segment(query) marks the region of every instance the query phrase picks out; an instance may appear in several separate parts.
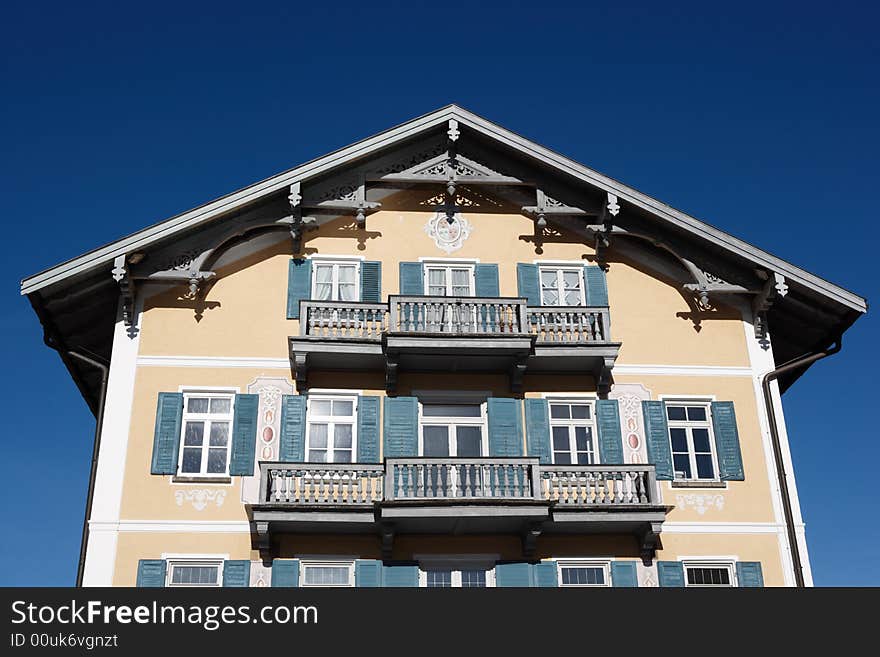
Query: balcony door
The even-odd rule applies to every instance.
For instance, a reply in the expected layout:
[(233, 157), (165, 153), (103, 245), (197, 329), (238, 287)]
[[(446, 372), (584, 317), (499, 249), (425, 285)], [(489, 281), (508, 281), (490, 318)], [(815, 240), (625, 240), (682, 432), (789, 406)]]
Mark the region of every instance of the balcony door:
[[(425, 265), (425, 292), (428, 296), (461, 298), (474, 296), (475, 281), (473, 264), (429, 263)], [(426, 323), (430, 330), (448, 333), (473, 332), (476, 324), (476, 314), (473, 308), (453, 303), (428, 306), (426, 313)]]
[(467, 463), (467, 459), (478, 458), (487, 454), (485, 442), (486, 437), (484, 412), (481, 404), (424, 403), (422, 409), (420, 451), (421, 456), (429, 458), (450, 459), (447, 463), (428, 465), (425, 470), (425, 486), (436, 495), (444, 497), (472, 497), (482, 495), (482, 470), (479, 466)]

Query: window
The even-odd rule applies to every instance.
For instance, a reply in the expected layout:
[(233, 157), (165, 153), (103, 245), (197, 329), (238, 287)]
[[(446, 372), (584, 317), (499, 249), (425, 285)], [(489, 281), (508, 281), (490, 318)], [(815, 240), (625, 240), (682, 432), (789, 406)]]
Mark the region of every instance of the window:
[(354, 459), (356, 440), (356, 397), (328, 396), (315, 395), (308, 398), (308, 419), (306, 443), (306, 460), (311, 463), (351, 463)]
[(595, 447), (595, 429), (592, 402), (574, 402), (550, 401), (550, 419), (552, 439), (553, 464), (574, 464), (583, 465), (597, 463), (598, 459)]
[(223, 560), (201, 560), (197, 561), (191, 560), (181, 560), (177, 561), (171, 560), (168, 564), (167, 586), (172, 587), (216, 587), (221, 585)]
[(730, 587), (734, 586), (733, 567), (732, 563), (686, 563), (684, 566), (687, 587)]
[(564, 561), (560, 561), (558, 566), (559, 570), (559, 585), (565, 587), (605, 587), (610, 585), (609, 566), (608, 562)]
[(359, 277), (359, 263), (343, 261), (339, 262), (317, 260), (313, 260), (313, 280), (312, 299), (326, 301), (355, 301), (359, 299), (358, 281)]
[(485, 588), (494, 586), (494, 570), (490, 568), (473, 567), (457, 568), (445, 568), (425, 567), (420, 572), (420, 586), (427, 588)]
[(184, 406), (182, 422), (182, 433), (180, 457), (178, 471), (183, 476), (227, 477), (231, 437), (231, 429), (233, 417), (233, 405), (234, 395), (229, 393), (209, 393), (193, 392), (184, 394)]
[(422, 403), (421, 410), (422, 455), (426, 457), (480, 457), (483, 453), (484, 418), (481, 404), (458, 404)]
[(540, 266), (541, 302), (543, 306), (582, 306), (586, 304), (583, 281), (583, 267), (552, 267)]
[(709, 415), (709, 402), (667, 402), (666, 409), (675, 476), (675, 480), (716, 480), (717, 469), (712, 447), (711, 423)]
[(457, 297), (474, 295), (474, 270), (473, 265), (465, 264), (432, 264), (425, 264), (425, 278), (426, 294), (432, 296), (452, 296)]
[(350, 587), (354, 585), (354, 561), (301, 561), (302, 581), (304, 587)]

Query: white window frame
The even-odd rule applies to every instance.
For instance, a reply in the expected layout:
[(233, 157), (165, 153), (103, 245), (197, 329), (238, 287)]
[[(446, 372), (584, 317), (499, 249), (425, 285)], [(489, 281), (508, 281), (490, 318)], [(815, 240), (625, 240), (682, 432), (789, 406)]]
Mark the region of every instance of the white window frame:
[[(193, 389), (182, 389), (183, 399), (183, 409), (180, 432), (176, 480), (215, 480), (224, 481), (230, 478), (229, 474), (234, 423), (236, 390), (226, 389)], [(182, 473), (186, 428), (187, 421), (200, 421), (205, 423), (203, 432), (202, 453), (202, 458), (199, 472)], [(226, 467), (224, 473), (206, 473), (207, 464), (210, 448), (210, 430), (211, 424), (216, 421), (228, 422), (229, 430), (226, 448)], [(189, 398), (219, 398), (230, 399), (230, 410), (228, 414), (220, 415), (211, 414), (209, 400), (209, 412), (204, 414), (187, 412)]]
[[(562, 282), (563, 278), (560, 272), (573, 272), (577, 273), (579, 280), (580, 302), (579, 306), (586, 306), (586, 284), (583, 265), (545, 264), (538, 264), (538, 283), (541, 307), (572, 307), (563, 303), (565, 290)], [(554, 272), (556, 279), (556, 289), (558, 297), (558, 303), (552, 305), (544, 304), (542, 275), (546, 272)]]
[[(222, 587), (225, 558), (221, 557), (188, 557), (175, 557), (166, 559), (166, 577), (165, 586), (171, 588), (211, 588)], [(201, 567), (217, 567), (217, 579), (215, 583), (211, 584), (173, 584), (173, 577), (174, 570), (179, 567), (188, 567), (186, 566)]]
[[(355, 561), (352, 559), (336, 559), (332, 560), (314, 559), (300, 559), (300, 574), (299, 578), (300, 586), (304, 588), (351, 588), (355, 586)], [(306, 580), (306, 570), (311, 567), (346, 567), (348, 570), (348, 583), (343, 585), (308, 584)]]
[[(569, 559), (557, 560), (557, 582), (559, 587), (570, 588), (607, 588), (612, 586), (611, 578), (610, 563), (610, 559)], [(562, 574), (564, 568), (602, 568), (604, 583), (600, 584), (564, 584)]]
[[(419, 400), (419, 411), (418, 452), (420, 456), (424, 456), (424, 426), (479, 426), (481, 431), (481, 458), (488, 456), (488, 431), (487, 402), (476, 403), (472, 400), (458, 401), (447, 400), (439, 401)], [(480, 417), (454, 416), (424, 416), (423, 409), (425, 403), (429, 405), (435, 404), (462, 405), (480, 405)], [(448, 434), (449, 446), (452, 447), (452, 431)], [(449, 458), (457, 458), (457, 455), (450, 454)]]
[[(725, 558), (701, 559), (695, 559), (689, 558), (681, 560), (683, 571), (685, 587), (698, 588), (736, 588), (739, 586), (736, 574), (735, 560)], [(727, 570), (729, 574), (729, 586), (722, 585), (702, 584), (690, 584), (688, 578), (688, 568), (722, 568)]]
[(323, 301), (340, 301), (339, 296), (339, 266), (353, 266), (355, 269), (354, 281), (355, 291), (354, 298), (351, 302), (359, 302), (362, 294), (361, 289), (360, 280), (362, 257), (352, 257), (348, 258), (335, 256), (322, 256), (310, 258), (312, 270), (310, 294), (310, 299), (317, 300), (316, 290), (317, 284), (317, 266), (332, 266), (331, 290), (331, 294), (330, 298)]
[(415, 555), (416, 560), (419, 561), (419, 587), (428, 589), (427, 570), (451, 570), (451, 588), (462, 588), (461, 574), (463, 570), (484, 570), (486, 574), (486, 588), (496, 588), (495, 562), (499, 559), (499, 555)]
[[(324, 392), (320, 393), (309, 394), (307, 398), (306, 423), (306, 432), (303, 458), (308, 463), (311, 446), (312, 422), (327, 424), (327, 446), (324, 448), (329, 458), (335, 450), (335, 431), (331, 431), (331, 428), (335, 429), (336, 420), (344, 416), (315, 416), (311, 408), (314, 401), (342, 401), (351, 401), (353, 412), (351, 417), (352, 429), (352, 442), (351, 449), (352, 455), (350, 463), (357, 463), (358, 395), (331, 393)], [(334, 461), (324, 461), (328, 465), (333, 465)], [(330, 447), (333, 441), (333, 448)], [(344, 424), (348, 422), (338, 422)]]
[(475, 284), (475, 267), (477, 263), (474, 261), (453, 260), (421, 260), (423, 271), (423, 291), (425, 295), (430, 295), (429, 271), (432, 269), (442, 269), (446, 270), (446, 290), (450, 293), (444, 296), (453, 297), (451, 293), (452, 287), (452, 282), (451, 269), (465, 269), (469, 271), (468, 278), (469, 294), (465, 296), (472, 297), (476, 295)]
[[(576, 457), (578, 452), (573, 430), (574, 426), (588, 426), (592, 429), (593, 464), (601, 464), (598, 441), (598, 430), (596, 422), (596, 410), (595, 405), (596, 397), (547, 397), (548, 409), (548, 417), (550, 425), (550, 440), (551, 462), (557, 465), (553, 440), (553, 426), (565, 426), (569, 428), (569, 453), (572, 460), (570, 465), (578, 465)], [(552, 409), (550, 408), (553, 404), (586, 405), (590, 407), (590, 420), (576, 419), (561, 419), (552, 417)]]
[[(678, 396), (661, 398), (664, 403), (664, 413), (667, 413), (668, 441), (673, 470), (673, 481), (677, 482), (716, 483), (721, 481), (718, 463), (718, 451), (714, 431), (711, 404), (713, 400), (705, 397), (696, 398)], [(707, 429), (708, 433), (714, 474), (713, 478), (701, 478), (697, 476), (696, 455), (692, 431), (694, 428)], [(690, 478), (680, 477), (675, 469), (672, 439), (672, 428), (685, 428), (691, 474)], [(667, 410), (669, 406), (697, 406), (705, 408), (706, 421), (679, 420), (669, 420)]]

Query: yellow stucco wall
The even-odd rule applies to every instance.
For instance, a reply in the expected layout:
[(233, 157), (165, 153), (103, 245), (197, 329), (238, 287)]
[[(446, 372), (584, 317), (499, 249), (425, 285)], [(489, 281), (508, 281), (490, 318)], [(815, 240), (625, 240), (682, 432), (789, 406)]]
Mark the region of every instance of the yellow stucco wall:
[[(141, 318), (139, 356), (287, 359), (287, 337), (299, 333), (298, 321), (286, 319), (287, 275), (291, 253), (288, 239), (221, 269), (202, 306), (181, 298), (183, 287), (146, 297)], [(642, 365), (750, 367), (743, 320), (735, 310), (723, 307), (694, 324), (691, 309), (678, 289), (640, 264), (612, 252), (608, 279), (613, 339), (623, 343), (617, 364)], [(241, 477), (222, 485), (174, 483), (171, 477), (149, 475), (157, 393), (187, 387), (227, 387), (244, 391), (259, 376), (292, 378), (289, 368), (159, 366), (155, 363), (137, 366), (121, 511), (121, 520), (247, 522), (247, 513), (241, 499)], [(699, 376), (615, 374), (615, 383), (640, 383), (656, 398), (662, 395), (704, 395), (735, 402), (746, 477), (745, 482), (728, 482), (724, 489), (681, 489), (662, 482), (664, 502), (675, 507), (667, 517), (670, 522), (713, 523), (773, 523), (774, 519), (753, 381), (750, 376)], [(346, 221), (336, 221), (306, 235), (305, 254), (354, 255), (382, 262), (382, 296), (398, 293), (398, 262), (445, 256), (423, 230), (430, 213), (382, 211), (370, 216), (365, 239), (359, 240)], [(517, 296), (516, 262), (560, 260), (592, 263), (593, 249), (572, 235), (544, 243), (540, 255), (531, 241), (533, 222), (522, 215), (466, 214), (474, 232), (454, 257), (499, 264), (501, 295)], [(115, 584), (133, 584), (138, 558), (155, 558), (164, 553), (228, 553), (231, 558), (259, 559), (247, 534), (165, 532), (121, 532), (118, 539)], [(768, 586), (784, 582), (776, 534), (663, 534), (664, 547), (657, 558), (673, 559), (680, 555), (736, 555), (742, 560), (761, 560)], [(518, 555), (521, 546), (517, 537), (403, 537), (395, 545), (395, 556), (402, 559), (417, 553), (465, 551)], [(401, 372), (398, 393), (408, 394), (415, 390), (485, 390), (499, 396), (509, 396), (508, 378), (498, 375), (418, 374)], [(539, 540), (539, 556), (612, 556), (637, 558), (631, 537), (544, 537)], [(374, 537), (288, 536), (279, 547), (281, 556), (297, 554), (352, 554), (375, 558), (379, 545)], [(315, 371), (309, 374), (311, 387), (362, 390), (364, 394), (385, 395), (382, 373), (345, 374)], [(524, 386), (526, 397), (555, 392), (595, 393), (595, 383), (587, 376), (526, 375)], [(188, 489), (222, 489), (222, 504), (213, 501), (198, 511), (186, 498)], [(715, 500), (709, 507), (692, 502), (698, 494)]]

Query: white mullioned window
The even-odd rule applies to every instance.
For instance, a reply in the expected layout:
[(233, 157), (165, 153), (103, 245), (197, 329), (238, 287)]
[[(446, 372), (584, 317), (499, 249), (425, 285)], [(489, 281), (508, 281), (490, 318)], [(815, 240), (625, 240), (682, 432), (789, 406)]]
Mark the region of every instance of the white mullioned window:
[(166, 587), (217, 587), (222, 585), (223, 559), (173, 559), (168, 561), (166, 577)]
[(666, 401), (666, 410), (675, 479), (688, 481), (699, 480), (713, 481), (718, 479), (718, 473), (710, 413), (712, 404), (707, 401), (691, 401)]
[(457, 263), (434, 263), (430, 262), (424, 264), (425, 274), (425, 294), (432, 296), (444, 296), (459, 297), (474, 296), (474, 265)]
[(178, 471), (180, 476), (217, 477), (228, 476), (234, 406), (234, 392), (210, 392), (194, 391), (184, 393), (184, 402)]
[(726, 562), (684, 562), (684, 566), (686, 587), (732, 587), (736, 586), (734, 563)]
[(419, 585), (424, 588), (487, 588), (495, 586), (495, 577), (494, 566), (486, 564), (481, 560), (475, 561), (468, 559), (454, 558), (450, 560), (442, 560), (438, 561), (433, 559), (421, 564), (419, 574)]
[(607, 587), (611, 585), (610, 570), (610, 563), (606, 561), (586, 560), (562, 560), (557, 562), (558, 574), (558, 582), (560, 587)]
[(321, 560), (302, 560), (300, 566), (302, 587), (353, 587), (355, 583), (354, 568), (354, 560), (329, 561)]
[(308, 463), (351, 463), (355, 461), (357, 433), (357, 396), (316, 394), (308, 396), (307, 405), (307, 424), (305, 454)]
[(321, 259), (314, 258), (312, 262), (313, 274), (311, 299), (325, 301), (359, 301), (359, 278), (360, 261)]
[(427, 457), (479, 457), (485, 455), (484, 440), (486, 436), (485, 426), (486, 422), (484, 405), (479, 403), (426, 403), (420, 404), (421, 455)]
[(592, 401), (580, 400), (554, 400), (549, 400), (552, 447), (552, 463), (557, 464), (571, 465), (569, 464), (585, 465), (598, 463), (598, 453), (596, 447), (596, 428)]
[(539, 270), (541, 293), (541, 306), (586, 306), (586, 299), (584, 286), (583, 267), (573, 266), (556, 266), (540, 265)]

